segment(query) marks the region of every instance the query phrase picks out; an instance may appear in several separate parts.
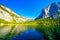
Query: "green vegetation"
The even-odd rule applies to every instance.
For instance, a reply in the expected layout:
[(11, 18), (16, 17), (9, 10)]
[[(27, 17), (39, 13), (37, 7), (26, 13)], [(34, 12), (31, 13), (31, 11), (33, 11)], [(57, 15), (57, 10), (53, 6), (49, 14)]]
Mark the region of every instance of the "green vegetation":
[(59, 39), (60, 40), (60, 18), (52, 19), (46, 18), (42, 18), (44, 19), (41, 19), (37, 21), (38, 25), (36, 26), (36, 30), (39, 30), (37, 31), (42, 32), (45, 39), (46, 40), (55, 40)]
[(0, 23), (6, 24), (10, 23), (2, 19), (0, 19)]
[(26, 22), (22, 23), (22, 24), (32, 27), (30, 28), (35, 28), (37, 31), (42, 32), (43, 36), (44, 36), (45, 40), (55, 40), (60, 39), (60, 18), (53, 19), (47, 18), (42, 18), (42, 19), (31, 21)]

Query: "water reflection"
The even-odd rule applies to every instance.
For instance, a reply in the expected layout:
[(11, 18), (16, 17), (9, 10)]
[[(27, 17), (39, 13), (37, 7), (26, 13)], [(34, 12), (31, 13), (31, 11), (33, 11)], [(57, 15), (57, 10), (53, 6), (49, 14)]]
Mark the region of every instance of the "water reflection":
[(43, 40), (43, 38), (42, 34), (37, 32), (36, 30), (31, 28), (31, 29), (28, 30), (22, 33), (17, 35), (18, 36), (13, 37), (13, 39), (11, 40)]
[(15, 25), (2, 25), (4, 26), (0, 26), (0, 40), (43, 40), (43, 37), (41, 33), (37, 31), (32, 27), (27, 26)]

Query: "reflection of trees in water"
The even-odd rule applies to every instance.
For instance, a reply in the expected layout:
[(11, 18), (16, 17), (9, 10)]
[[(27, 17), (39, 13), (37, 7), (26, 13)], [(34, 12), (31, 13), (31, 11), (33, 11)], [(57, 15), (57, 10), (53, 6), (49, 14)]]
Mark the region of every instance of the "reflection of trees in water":
[(60, 22), (59, 24), (60, 20), (59, 19), (55, 20), (53, 19), (49, 21), (48, 19), (46, 22), (46, 20), (41, 23), (39, 23), (39, 26), (38, 24), (36, 28), (40, 33), (41, 31), (43, 35), (45, 39), (46, 40), (60, 40)]
[[(27, 30), (27, 27), (18, 25), (4, 25), (0, 27), (0, 40), (10, 40), (12, 36), (14, 36), (18, 34), (19, 33), (23, 32)], [(2, 32), (3, 29), (3, 34)], [(1, 36), (2, 34), (2, 38)]]

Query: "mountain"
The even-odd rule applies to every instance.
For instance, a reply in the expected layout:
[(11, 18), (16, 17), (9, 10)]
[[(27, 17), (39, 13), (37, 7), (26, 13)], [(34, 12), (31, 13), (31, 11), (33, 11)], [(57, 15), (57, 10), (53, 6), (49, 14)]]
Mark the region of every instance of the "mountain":
[(44, 8), (43, 7), (41, 14), (35, 19), (45, 18), (49, 17), (49, 18), (53, 19), (51, 18), (55, 18), (60, 17), (60, 2), (56, 2), (58, 3), (53, 3), (50, 5)]
[(10, 22), (16, 23), (14, 22), (18, 23), (27, 21), (27, 19), (21, 16), (20, 16), (13, 11), (6, 7), (2, 5), (0, 5), (0, 23), (10, 23), (8, 22), (12, 23)]

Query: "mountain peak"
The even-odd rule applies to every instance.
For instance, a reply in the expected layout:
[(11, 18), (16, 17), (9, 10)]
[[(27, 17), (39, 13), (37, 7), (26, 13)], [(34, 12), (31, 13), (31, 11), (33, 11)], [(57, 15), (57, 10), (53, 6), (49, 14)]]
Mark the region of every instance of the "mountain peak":
[(41, 14), (35, 19), (45, 18), (49, 17), (50, 18), (55, 18), (60, 17), (60, 2), (55, 2), (50, 5), (44, 8), (43, 7)]

